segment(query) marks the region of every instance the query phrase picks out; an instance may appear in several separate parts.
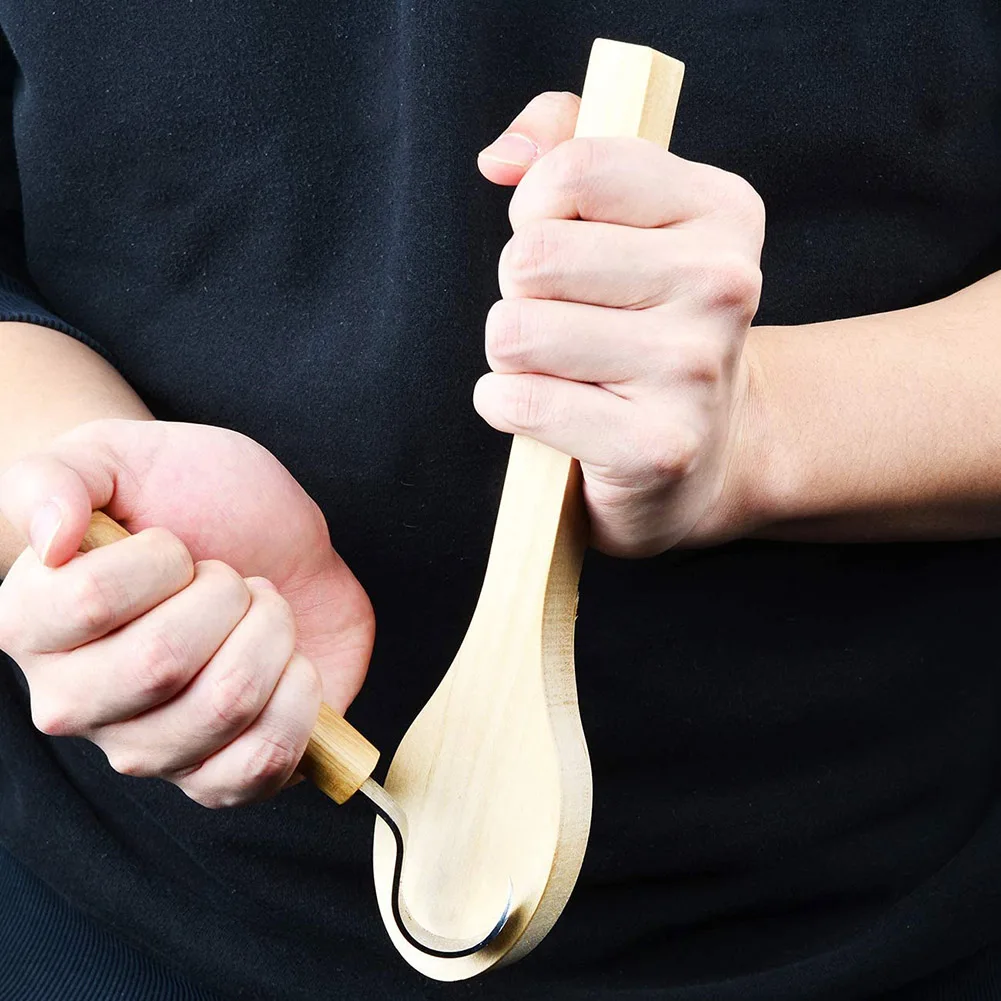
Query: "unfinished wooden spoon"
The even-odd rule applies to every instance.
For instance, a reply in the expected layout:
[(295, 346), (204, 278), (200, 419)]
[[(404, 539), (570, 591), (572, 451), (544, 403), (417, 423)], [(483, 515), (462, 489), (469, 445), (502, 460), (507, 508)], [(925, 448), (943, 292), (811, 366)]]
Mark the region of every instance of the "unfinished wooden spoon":
[[(403, 892), (416, 919), (443, 935), (462, 938), (485, 926), (512, 883), (514, 908), (498, 938), (480, 952), (460, 958), (434, 958), (411, 947), (399, 933), (390, 908), (394, 847), (389, 829), (377, 820), (373, 856), (377, 896), (387, 931), (406, 960), (425, 975), (445, 982), (467, 978), (526, 955), (549, 932), (570, 896), (583, 860), (592, 810), (590, 765), (577, 707), (573, 646), (578, 581), (588, 534), (576, 461), (530, 439), (515, 436), (482, 590), (465, 639), (442, 682), (402, 739), (384, 784), (408, 815), (409, 831)], [(648, 48), (598, 39), (591, 54), (575, 136), (631, 136), (668, 144), (683, 75), (683, 64)]]

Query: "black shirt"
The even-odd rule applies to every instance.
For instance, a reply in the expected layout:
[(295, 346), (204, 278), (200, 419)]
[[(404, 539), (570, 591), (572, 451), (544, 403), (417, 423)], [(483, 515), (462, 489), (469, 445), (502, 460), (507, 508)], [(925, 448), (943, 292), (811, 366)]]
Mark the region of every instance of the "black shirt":
[[(0, 24), (10, 46), (2, 71), (12, 99), (3, 139), (2, 318), (28, 317), (81, 337), (108, 355), (159, 417), (226, 425), (251, 435), (280, 457), (324, 509), (335, 545), (372, 596), (379, 624), (372, 670), (351, 719), (388, 754), (435, 686), (463, 636), (482, 576), (508, 445), (471, 411), (470, 387), (485, 367), (480, 339), (506, 229), (506, 194), (477, 176), (474, 155), (541, 89), (579, 89), (593, 36), (647, 43), (688, 63), (672, 149), (745, 175), (763, 195), (769, 216), (760, 322), (793, 324), (905, 307), (942, 296), (1001, 266), (1001, 10), (979, 0), (804, 4), (784, 0), (366, 3), (260, 0), (138, 4), (112, 0), (0, 1)], [(998, 620), (998, 543), (851, 546), (744, 543), (626, 563), (590, 554), (584, 569), (577, 637), (577, 686), (596, 779), (592, 835), (579, 885), (551, 935), (524, 962), (465, 985), (426, 982), (398, 959), (380, 925), (370, 880), (371, 817), (359, 803), (338, 810), (306, 784), (260, 806), (210, 813), (164, 782), (118, 777), (93, 745), (36, 734), (16, 668), (0, 670), (0, 842), (80, 909), (212, 989), (270, 1001), (331, 997), (766, 1001), (868, 998), (925, 976), (1001, 938), (1001, 675), (986, 647)]]

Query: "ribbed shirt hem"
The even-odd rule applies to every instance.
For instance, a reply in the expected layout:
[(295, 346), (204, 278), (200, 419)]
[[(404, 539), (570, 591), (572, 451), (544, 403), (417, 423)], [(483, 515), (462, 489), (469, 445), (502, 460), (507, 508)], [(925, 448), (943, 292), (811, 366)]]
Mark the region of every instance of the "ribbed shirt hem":
[(0, 1000), (5, 1001), (223, 1001), (220, 997), (195, 986), (166, 965), (127, 944), (70, 905), (7, 852), (0, 847)]

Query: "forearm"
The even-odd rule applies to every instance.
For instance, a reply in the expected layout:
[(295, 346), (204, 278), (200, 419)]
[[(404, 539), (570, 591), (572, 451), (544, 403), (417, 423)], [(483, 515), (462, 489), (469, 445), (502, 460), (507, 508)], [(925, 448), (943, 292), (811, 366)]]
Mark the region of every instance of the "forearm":
[[(74, 339), (50, 329), (23, 323), (0, 322), (0, 470), (19, 457), (42, 446), (61, 433), (86, 421), (110, 417), (152, 419), (151, 413), (116, 370), (94, 352)], [(0, 576), (4, 573), (26, 543), (0, 518)]]
[(758, 327), (749, 334), (747, 396), (724, 507), (732, 524), (742, 523), (744, 534), (815, 541), (849, 540), (940, 539), (1001, 535), (1001, 274), (996, 274), (946, 299), (897, 312), (794, 327)]

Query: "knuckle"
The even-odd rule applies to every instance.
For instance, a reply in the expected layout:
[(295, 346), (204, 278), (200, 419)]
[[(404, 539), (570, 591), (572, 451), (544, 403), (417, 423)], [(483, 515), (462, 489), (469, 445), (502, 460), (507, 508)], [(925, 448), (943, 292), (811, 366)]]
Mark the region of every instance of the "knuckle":
[(682, 379), (687, 383), (694, 383), (706, 387), (712, 387), (721, 383), (724, 378), (727, 360), (725, 354), (716, 348), (715, 343), (706, 339), (693, 340), (676, 344), (670, 353), (669, 368), (681, 374)]
[(710, 298), (714, 307), (752, 315), (756, 310), (760, 296), (762, 282), (761, 269), (744, 255), (734, 253), (719, 256), (713, 263), (709, 270), (710, 276), (708, 284)]
[(493, 305), (487, 318), (486, 327), (486, 343), (488, 360), (492, 368), (516, 368), (523, 365), (531, 352), (532, 345), (526, 321), (529, 311), (520, 300), (500, 300)]
[(748, 321), (757, 309), (761, 291), (762, 277), (760, 269), (754, 260), (740, 251), (725, 246), (707, 251), (701, 247), (679, 271), (678, 278), (683, 281), (688, 297), (701, 308), (716, 312), (735, 312)]
[(122, 747), (105, 751), (110, 767), (119, 774), (131, 777), (146, 778), (159, 774), (147, 758), (130, 748)]
[(298, 746), (285, 735), (277, 732), (271, 732), (260, 735), (248, 756), (244, 768), (244, 781), (240, 786), (250, 798), (270, 790), (282, 783), (289, 777), (297, 764), (300, 756)]
[(661, 481), (674, 482), (685, 478), (691, 474), (698, 463), (702, 446), (702, 438), (692, 429), (682, 426), (663, 436), (655, 453), (654, 472)]
[(501, 265), (502, 277), (517, 287), (533, 284), (550, 277), (554, 269), (557, 252), (555, 236), (552, 229), (545, 220), (537, 220), (525, 224), (516, 231), (508, 242)]
[(695, 430), (684, 425), (674, 425), (669, 428), (648, 434), (641, 443), (638, 453), (647, 478), (654, 485), (672, 484), (684, 479), (694, 471), (699, 459), (703, 439)]
[(50, 736), (74, 736), (79, 734), (80, 730), (79, 722), (68, 706), (55, 699), (43, 697), (32, 691), (30, 703), (32, 721), (35, 728), (41, 732)]
[(182, 541), (168, 530), (158, 527), (152, 527), (140, 533), (149, 543), (155, 556), (161, 576), (165, 579), (190, 583), (194, 573), (194, 565), (189, 551)]
[(214, 732), (225, 732), (247, 727), (257, 716), (261, 707), (261, 686), (260, 679), (256, 672), (246, 669), (245, 662), (241, 661), (217, 678), (212, 685), (210, 697), (211, 726)]
[(248, 606), (250, 601), (250, 592), (245, 580), (238, 572), (229, 565), (221, 561), (215, 560), (206, 560), (198, 563), (195, 568), (195, 574), (212, 588), (214, 597), (225, 602), (237, 604), (241, 602)]
[(75, 630), (88, 635), (98, 635), (109, 631), (115, 624), (122, 609), (128, 605), (128, 597), (123, 592), (120, 585), (113, 578), (100, 575), (80, 565), (66, 595), (67, 606), (64, 612), (65, 618)]
[(507, 389), (505, 404), (508, 420), (526, 431), (532, 432), (540, 430), (550, 422), (552, 407), (550, 397), (539, 380), (535, 378), (518, 378), (512, 380)]
[(138, 640), (131, 660), (133, 680), (136, 694), (149, 705), (158, 704), (174, 695), (188, 681), (188, 669), (192, 653), (190, 645), (181, 635), (167, 627), (163, 627), (147, 634)]

